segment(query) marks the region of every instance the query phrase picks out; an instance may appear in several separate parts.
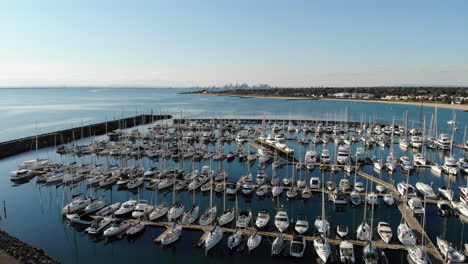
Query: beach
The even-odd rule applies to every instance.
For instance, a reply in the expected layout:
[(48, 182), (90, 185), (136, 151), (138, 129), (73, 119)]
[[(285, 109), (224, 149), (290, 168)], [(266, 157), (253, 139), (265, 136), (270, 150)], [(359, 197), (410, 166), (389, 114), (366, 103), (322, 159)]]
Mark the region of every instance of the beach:
[[(296, 97), (272, 96), (261, 95), (239, 94), (235, 94), (209, 93), (192, 93), (195, 94), (211, 95), (222, 96), (239, 97), (250, 98), (264, 98), (273, 99), (296, 100), (318, 100), (337, 101), (341, 101), (374, 103), (396, 104), (409, 105), (414, 105), (419, 106), (422, 104), (419, 102), (409, 102), (399, 101), (377, 100), (350, 99), (326, 98)], [(458, 104), (431, 103), (424, 102), (424, 107), (434, 107), (452, 109), (466, 111), (468, 111), (468, 105)]]

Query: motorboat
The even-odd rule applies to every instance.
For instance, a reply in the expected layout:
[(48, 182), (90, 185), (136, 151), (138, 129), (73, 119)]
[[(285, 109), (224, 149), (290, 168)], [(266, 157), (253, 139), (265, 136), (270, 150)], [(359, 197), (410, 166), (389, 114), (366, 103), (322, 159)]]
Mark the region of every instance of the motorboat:
[(239, 186), (235, 183), (227, 183), (226, 186), (225, 193), (228, 195), (233, 195), (237, 193)]
[(348, 226), (344, 225), (338, 225), (336, 230), (339, 237), (341, 238), (345, 238), (349, 232)]
[(75, 224), (87, 226), (88, 226), (92, 223), (90, 221), (84, 220), (81, 217), (81, 216), (75, 213), (71, 214), (66, 214), (66, 218), (71, 222), (69, 223)]
[(161, 244), (164, 245), (168, 245), (178, 240), (182, 232), (182, 227), (181, 225), (177, 225), (174, 221), (174, 225), (173, 226), (169, 231), (165, 232), (165, 233), (161, 239)]
[(259, 229), (265, 228), (268, 224), (270, 219), (270, 216), (267, 210), (260, 210), (258, 214), (256, 219), (255, 224)]
[(401, 168), (405, 171), (412, 171), (414, 167), (413, 168), (413, 163), (411, 161), (408, 156), (402, 156), (400, 159), (402, 163), (401, 164)]
[(252, 218), (252, 212), (249, 210), (240, 210), (237, 221), (236, 222), (236, 227), (241, 228), (247, 228)]
[(376, 186), (376, 190), (380, 193), (382, 193), (386, 191), (386, 187), (384, 185), (378, 184)]
[(321, 163), (328, 164), (329, 164), (331, 160), (329, 150), (325, 148), (322, 151), (320, 159)]
[(343, 263), (354, 263), (355, 261), (354, 250), (353, 245), (351, 242), (347, 241), (341, 241), (339, 245), (340, 261)]
[(344, 179), (341, 179), (338, 186), (339, 186), (339, 187), (343, 192), (349, 190), (350, 188), (350, 184), (348, 179), (346, 178), (342, 178)]
[(410, 197), (416, 197), (416, 193), (414, 188), (411, 184), (403, 182), (401, 182), (397, 184), (397, 189), (401, 196), (405, 196), (409, 198)]
[[(10, 179), (13, 181), (22, 181), (33, 177), (37, 174), (32, 170), (28, 169), (19, 169), (21, 170), (13, 171), (11, 172)], [(62, 179), (63, 181), (63, 178)]]
[(431, 165), (430, 164), (431, 171), (433, 174), (440, 175), (442, 172), (442, 166), (438, 165), (440, 164), (435, 163)]
[(390, 171), (395, 171), (397, 167), (397, 160), (393, 154), (392, 154), (388, 156), (387, 157), (387, 161), (385, 165), (386, 169)]
[(134, 200), (131, 200), (124, 202), (119, 209), (114, 212), (114, 215), (118, 217), (124, 216), (131, 213), (135, 208), (138, 202), (139, 201)]
[(289, 254), (293, 257), (302, 257), (305, 251), (306, 247), (306, 242), (305, 237), (301, 236), (294, 235), (292, 240), (290, 243), (290, 247)]
[(242, 187), (242, 192), (244, 195), (248, 195), (252, 193), (253, 192), (255, 188), (251, 181), (249, 179), (245, 179), (247, 180), (244, 180)]
[(441, 237), (437, 237), (437, 246), (440, 251), (442, 256), (445, 256), (446, 261), (450, 263), (462, 263), (465, 261), (465, 257), (461, 251), (456, 249), (451, 243), (446, 240), (442, 239)]
[(408, 200), (408, 204), (410, 208), (414, 214), (423, 214), (424, 212), (423, 204), (422, 203), (420, 198), (418, 197), (414, 197)]
[(309, 187), (312, 189), (317, 189), (321, 188), (321, 184), (320, 179), (319, 177), (312, 177), (310, 178)]
[(147, 201), (141, 200), (140, 200), (138, 204), (135, 207), (135, 208), (132, 213), (132, 217), (138, 219), (146, 216), (152, 211), (154, 207), (153, 206), (148, 204)]
[(105, 231), (104, 229), (103, 235), (106, 237), (112, 237), (120, 234), (126, 231), (130, 226), (130, 222), (125, 220), (119, 219), (115, 219)]
[(297, 187), (295, 186), (291, 187), (286, 193), (287, 197), (289, 198), (293, 198), (297, 196), (298, 192)]
[(341, 190), (343, 189), (335, 189), (335, 191), (333, 193), (332, 199), (335, 205), (344, 205), (348, 204), (348, 200), (346, 194)]
[(414, 159), (415, 164), (420, 165), (426, 165), (427, 163), (427, 161), (423, 154), (419, 153), (415, 153), (413, 156), (413, 161)]
[(289, 226), (289, 218), (287, 212), (285, 211), (281, 208), (281, 210), (280, 208), (275, 216), (274, 223), (279, 232), (286, 232)]
[(112, 218), (102, 217), (98, 217), (93, 220), (88, 228), (85, 229), (86, 232), (91, 235), (97, 235), (104, 231), (108, 225), (112, 222)]
[(463, 217), (468, 218), (468, 204), (463, 202), (460, 202), (452, 201), (452, 205), (455, 210), (458, 211), (458, 212), (460, 216), (465, 216)]
[(357, 181), (355, 184), (354, 189), (358, 192), (360, 193), (364, 191), (365, 190), (364, 185), (362, 182)]
[(309, 227), (309, 224), (307, 220), (305, 219), (298, 219), (295, 224), (294, 229), (297, 233), (301, 234), (301, 235), (307, 232)]
[(377, 231), (381, 239), (386, 243), (390, 243), (390, 241), (392, 237), (392, 230), (389, 224), (385, 222), (379, 222), (377, 226)]

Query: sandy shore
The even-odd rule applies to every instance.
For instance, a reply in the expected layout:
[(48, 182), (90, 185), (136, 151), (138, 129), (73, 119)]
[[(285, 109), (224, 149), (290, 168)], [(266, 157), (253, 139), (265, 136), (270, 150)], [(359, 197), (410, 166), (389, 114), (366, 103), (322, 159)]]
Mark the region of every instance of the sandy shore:
[[(238, 94), (240, 95), (222, 94), (210, 93), (208, 94), (202, 94), (205, 95), (228, 96), (234, 97), (257, 98), (279, 99), (292, 100), (319, 100), (342, 101), (350, 101), (372, 103), (398, 104), (405, 105), (414, 105), (419, 106), (422, 104), (418, 102), (389, 101), (385, 100), (372, 100), (350, 99), (346, 99), (324, 98), (297, 97), (293, 97), (271, 96), (258, 95)], [(435, 107), (451, 109), (459, 110), (468, 111), (468, 105), (458, 104), (454, 104), (432, 103), (424, 102), (424, 107)]]

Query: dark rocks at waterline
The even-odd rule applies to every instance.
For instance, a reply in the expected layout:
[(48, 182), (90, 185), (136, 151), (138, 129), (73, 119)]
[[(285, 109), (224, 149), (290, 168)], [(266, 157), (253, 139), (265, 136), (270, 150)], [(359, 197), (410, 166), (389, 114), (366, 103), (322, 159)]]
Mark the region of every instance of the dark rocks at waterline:
[(16, 238), (11, 236), (2, 230), (0, 230), (0, 250), (1, 250), (12, 256), (22, 263), (29, 264), (34, 264), (38, 263), (43, 264), (54, 264), (59, 262), (55, 260), (50, 257), (41, 249), (33, 247), (21, 241)]

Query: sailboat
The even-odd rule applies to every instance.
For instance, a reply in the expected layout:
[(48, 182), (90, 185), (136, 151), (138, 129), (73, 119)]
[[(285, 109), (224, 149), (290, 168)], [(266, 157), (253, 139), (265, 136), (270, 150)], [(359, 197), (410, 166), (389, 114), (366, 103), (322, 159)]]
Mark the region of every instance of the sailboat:
[[(397, 230), (397, 235), (399, 240), (402, 244), (407, 246), (411, 246), (416, 244), (416, 238), (413, 231), (411, 229), (407, 224), (405, 219), (405, 215), (403, 215), (402, 214), (401, 222), (398, 227)], [(409, 192), (404, 192), (403, 194), (403, 198), (405, 205), (407, 201), (407, 193)], [(407, 183), (406, 183), (408, 186), (409, 177), (407, 177)], [(405, 214), (406, 214), (406, 209), (404, 213)]]
[(217, 224), (213, 227), (213, 228), (208, 234), (204, 242), (205, 251), (205, 255), (206, 255), (208, 251), (221, 241), (222, 237), (223, 237), (224, 231), (223, 229), (218, 227)]
[(379, 256), (376, 248), (372, 241), (373, 218), (374, 210), (374, 204), (372, 204), (371, 215), (371, 223), (369, 235), (369, 242), (364, 246), (363, 253), (363, 258), (365, 263), (368, 264), (375, 264), (379, 263)]
[[(228, 248), (232, 250), (233, 249), (239, 245), (242, 241), (243, 237), (243, 232), (237, 228), (237, 224), (236, 226), (236, 229), (234, 233), (228, 237)], [(235, 207), (236, 223), (237, 223), (238, 215), (238, 211), (237, 206), (238, 208), (237, 201), (237, 194), (236, 197), (236, 209)]]
[(182, 216), (181, 223), (181, 224), (186, 225), (187, 225), (191, 224), (195, 222), (199, 215), (199, 206), (196, 204), (195, 199), (195, 190), (193, 190), (193, 203), (192, 207), (188, 212), (184, 212)]
[[(423, 234), (422, 238), (421, 247), (413, 246), (407, 249), (408, 253), (408, 260), (410, 263), (419, 264), (425, 264), (430, 263), (429, 257), (428, 256), (425, 250), (425, 246), (424, 241), (425, 237)], [(424, 202), (423, 229), (423, 233), (424, 233), (426, 218), (426, 212), (425, 214), (426, 208), (426, 197), (424, 197)]]
[[(223, 214), (218, 218), (218, 222), (220, 226), (226, 225), (227, 224), (233, 221), (236, 215), (236, 209), (234, 208), (226, 209), (226, 191), (224, 191), (223, 194)], [(226, 178), (224, 178), (224, 187), (226, 183)], [(236, 198), (237, 200), (237, 196), (236, 194)]]
[[(199, 224), (203, 226), (211, 225), (216, 218), (217, 211), (217, 207), (215, 205), (213, 208), (213, 192), (211, 188), (210, 193), (210, 203), (209, 208), (206, 209), (205, 213), (201, 216), (199, 220)], [(210, 177), (210, 181), (212, 185), (213, 179), (213, 177)]]
[[(322, 184), (322, 215), (320, 223), (321, 225), (321, 230), (322, 230), (321, 234), (318, 238), (314, 240), (313, 245), (314, 243), (314, 248), (317, 253), (317, 254), (321, 260), (325, 263), (326, 263), (331, 253), (331, 248), (329, 243), (327, 240), (327, 234), (329, 230), (330, 227), (328, 223), (325, 218), (325, 207), (324, 188)], [(324, 175), (322, 171), (322, 183), (324, 180)], [(317, 225), (317, 219), (315, 223), (316, 227)], [(328, 227), (325, 225), (328, 224)]]
[(169, 210), (167, 214), (167, 217), (170, 222), (173, 221), (177, 220), (184, 212), (184, 210), (185, 206), (183, 202), (179, 201), (176, 201), (176, 194), (175, 185), (176, 185), (174, 182), (173, 187), (173, 197), (172, 206)]
[[(370, 228), (370, 227), (367, 222), (366, 216), (367, 208), (367, 200), (369, 199), (364, 199), (364, 213), (363, 222), (358, 226), (357, 231), (357, 239), (363, 241), (368, 241), (371, 239), (371, 235), (372, 231)], [(366, 185), (366, 197), (367, 195), (367, 183)]]

